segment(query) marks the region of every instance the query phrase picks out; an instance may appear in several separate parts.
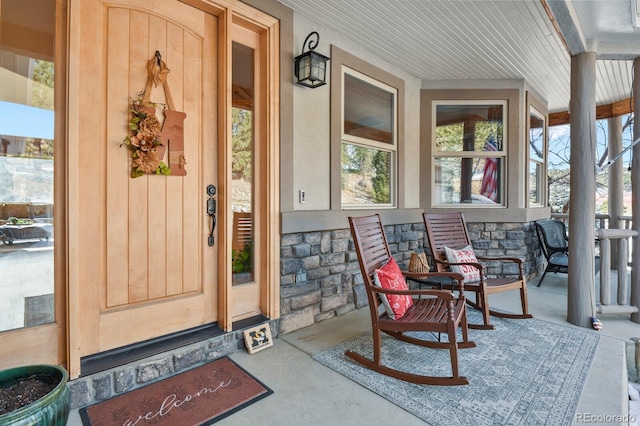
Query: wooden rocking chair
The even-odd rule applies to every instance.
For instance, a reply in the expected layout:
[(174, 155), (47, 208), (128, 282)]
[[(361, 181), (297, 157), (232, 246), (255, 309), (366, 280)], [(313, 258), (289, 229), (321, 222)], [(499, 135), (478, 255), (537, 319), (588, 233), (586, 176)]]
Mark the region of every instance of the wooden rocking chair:
[[(458, 365), (458, 348), (466, 348), (475, 347), (475, 343), (468, 340), (468, 335), (465, 302), (461, 275), (448, 273), (415, 273), (407, 274), (418, 278), (432, 275), (439, 276), (447, 275), (457, 280), (459, 293), (457, 297), (450, 291), (442, 290), (398, 290), (384, 289), (374, 284), (374, 275), (376, 270), (381, 268), (392, 258), (379, 214), (357, 218), (348, 217), (362, 275), (364, 280), (369, 303), (372, 325), (373, 349), (373, 361), (351, 350), (346, 351), (346, 355), (371, 370), (402, 380), (414, 383), (436, 385), (461, 385), (468, 384), (467, 377), (460, 376)], [(452, 372), (452, 377), (424, 376), (402, 371), (383, 365), (381, 361), (381, 331), (395, 338), (409, 343), (432, 348), (449, 349)], [(412, 305), (401, 318), (393, 319), (384, 310), (380, 314), (381, 294), (417, 296)], [(412, 331), (423, 331), (437, 333), (446, 333), (448, 338), (446, 342), (424, 340), (404, 334)], [(462, 331), (462, 342), (457, 342), (456, 332), (459, 326)]]
[[(474, 303), (467, 298), (467, 303), (482, 312), (484, 324), (469, 324), (469, 328), (480, 329), (492, 329), (496, 328), (490, 323), (490, 315), (501, 317), (521, 319), (534, 317), (528, 311), (526, 282), (522, 260), (514, 257), (476, 257), (477, 260), (492, 262), (513, 262), (517, 264), (519, 272), (517, 278), (502, 277), (489, 279), (486, 275), (485, 266), (477, 262), (454, 263), (447, 260), (445, 247), (456, 250), (462, 249), (471, 245), (463, 213), (424, 213), (423, 217), (426, 229), (429, 246), (432, 254), (436, 270), (440, 272), (451, 270), (452, 266), (471, 265), (479, 270), (479, 282), (464, 282), (465, 290), (476, 292), (476, 299)], [(510, 290), (520, 290), (522, 314), (514, 314), (490, 310), (488, 296), (493, 293), (503, 292)]]

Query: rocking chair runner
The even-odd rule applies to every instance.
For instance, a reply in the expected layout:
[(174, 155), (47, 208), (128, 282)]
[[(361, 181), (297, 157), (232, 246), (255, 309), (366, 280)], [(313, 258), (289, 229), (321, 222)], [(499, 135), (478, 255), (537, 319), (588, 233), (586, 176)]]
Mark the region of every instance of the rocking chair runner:
[[(429, 244), (437, 271), (442, 272), (449, 270), (453, 266), (471, 265), (479, 270), (479, 281), (475, 282), (464, 281), (465, 290), (476, 292), (476, 302), (467, 299), (467, 303), (482, 312), (484, 324), (469, 324), (469, 328), (484, 329), (492, 329), (496, 328), (490, 323), (490, 315), (501, 317), (521, 319), (534, 317), (528, 311), (528, 306), (526, 286), (526, 280), (522, 260), (514, 257), (486, 257), (476, 256), (477, 260), (496, 262), (515, 262), (518, 266), (519, 273), (517, 278), (490, 278), (486, 276), (485, 266), (477, 262), (452, 263), (447, 260), (445, 247), (458, 250), (471, 245), (463, 213), (424, 213), (423, 216)], [(513, 314), (496, 311), (489, 309), (488, 295), (509, 290), (520, 290), (522, 314)]]
[[(360, 217), (348, 217), (360, 267), (368, 297), (372, 324), (373, 350), (373, 361), (353, 351), (346, 351), (346, 355), (369, 369), (402, 380), (419, 384), (442, 385), (461, 385), (468, 384), (467, 377), (460, 376), (458, 365), (458, 348), (475, 347), (475, 343), (468, 340), (466, 312), (464, 294), (461, 275), (448, 273), (415, 273), (407, 274), (417, 278), (431, 276), (449, 276), (457, 280), (459, 293), (456, 298), (451, 291), (439, 290), (396, 290), (384, 289), (374, 285), (374, 276), (376, 269), (382, 268), (391, 258), (391, 254), (379, 215)], [(409, 343), (432, 348), (449, 349), (452, 372), (452, 377), (425, 376), (397, 370), (382, 364), (381, 355), (381, 331), (395, 338)], [(400, 319), (393, 319), (385, 312), (379, 313), (381, 294), (397, 295), (426, 296), (426, 298), (413, 299), (413, 304)], [(404, 334), (412, 331), (424, 331), (438, 333), (446, 333), (448, 337), (447, 342), (424, 340)], [(462, 342), (457, 342), (456, 332), (459, 326), (462, 331)]]

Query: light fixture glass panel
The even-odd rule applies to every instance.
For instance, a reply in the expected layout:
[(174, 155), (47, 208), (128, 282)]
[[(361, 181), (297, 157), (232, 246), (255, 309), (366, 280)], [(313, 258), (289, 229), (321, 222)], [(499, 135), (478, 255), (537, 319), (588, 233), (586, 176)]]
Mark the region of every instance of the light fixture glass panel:
[(310, 69), (311, 67), (311, 60), (309, 56), (304, 56), (300, 58), (299, 67), (299, 72), (298, 76), (299, 80), (307, 79), (311, 73)]

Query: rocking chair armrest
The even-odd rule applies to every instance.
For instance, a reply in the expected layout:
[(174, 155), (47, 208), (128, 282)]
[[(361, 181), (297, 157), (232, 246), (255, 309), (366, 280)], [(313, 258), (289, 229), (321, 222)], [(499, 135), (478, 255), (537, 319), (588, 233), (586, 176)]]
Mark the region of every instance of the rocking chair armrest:
[(513, 257), (493, 257), (477, 256), (477, 259), (481, 260), (496, 261), (501, 261), (512, 262), (520, 264), (524, 263), (521, 259)]
[(384, 289), (379, 287), (371, 286), (371, 290), (375, 293), (391, 294), (396, 295), (408, 295), (412, 296), (429, 295), (448, 301), (456, 299), (451, 291), (445, 290), (400, 290)]

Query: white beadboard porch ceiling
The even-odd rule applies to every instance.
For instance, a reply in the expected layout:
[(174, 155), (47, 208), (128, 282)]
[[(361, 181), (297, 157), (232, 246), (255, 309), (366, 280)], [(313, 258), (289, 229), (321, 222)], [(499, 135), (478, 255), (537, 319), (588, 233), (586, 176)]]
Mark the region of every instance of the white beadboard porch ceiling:
[[(278, 0), (299, 14), (345, 37), (422, 80), (466, 80), (523, 79), (547, 101), (550, 112), (567, 111), (570, 98), (570, 56), (567, 45), (575, 55), (589, 46), (589, 51), (599, 48), (605, 53), (598, 53), (598, 58), (596, 73), (597, 77), (596, 98), (597, 105), (613, 103), (631, 97), (632, 58), (640, 55), (640, 36), (636, 27), (635, 0), (584, 0), (569, 2), (562, 0), (517, 0), (513, 1), (475, 0)], [(559, 35), (545, 8), (545, 4), (549, 5), (567, 43)], [(295, 49), (301, 49), (305, 34), (296, 34)], [(328, 47), (322, 45), (322, 32), (320, 28), (321, 41), (318, 51), (326, 54)]]

